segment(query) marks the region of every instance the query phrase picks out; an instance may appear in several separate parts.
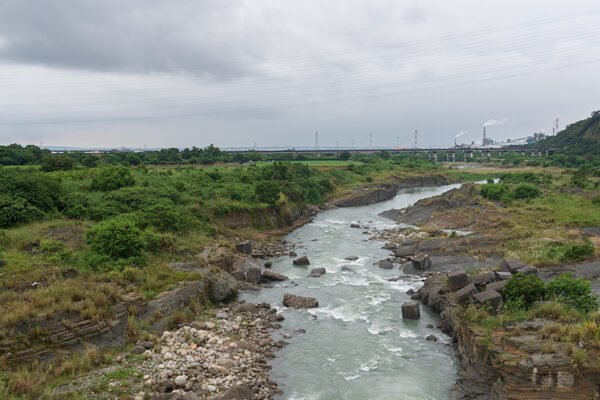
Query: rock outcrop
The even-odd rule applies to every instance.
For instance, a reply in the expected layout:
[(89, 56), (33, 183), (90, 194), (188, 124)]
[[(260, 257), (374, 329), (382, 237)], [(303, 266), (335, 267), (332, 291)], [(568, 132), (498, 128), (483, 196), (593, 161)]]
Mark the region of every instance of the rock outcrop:
[(314, 298), (310, 297), (306, 297), (295, 295), (289, 293), (285, 293), (283, 299), (283, 305), (287, 307), (300, 309), (309, 308), (315, 308), (319, 306), (318, 301)]

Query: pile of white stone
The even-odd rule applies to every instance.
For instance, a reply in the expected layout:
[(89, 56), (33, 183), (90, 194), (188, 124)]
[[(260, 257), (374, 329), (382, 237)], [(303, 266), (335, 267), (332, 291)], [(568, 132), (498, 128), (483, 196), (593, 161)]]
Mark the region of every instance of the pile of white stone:
[(271, 329), (280, 327), (277, 322), (283, 318), (266, 304), (257, 305), (246, 303), (231, 306), (218, 312), (216, 318), (205, 321), (196, 321), (175, 331), (165, 331), (155, 348), (144, 353), (147, 357), (142, 366), (147, 392), (137, 394), (137, 399), (180, 399), (184, 400), (205, 399), (272, 399), (278, 391), (277, 385), (269, 380), (268, 376), (270, 367), (267, 362), (269, 358), (273, 358), (276, 347), (281, 347), (283, 343), (275, 343), (271, 337)]

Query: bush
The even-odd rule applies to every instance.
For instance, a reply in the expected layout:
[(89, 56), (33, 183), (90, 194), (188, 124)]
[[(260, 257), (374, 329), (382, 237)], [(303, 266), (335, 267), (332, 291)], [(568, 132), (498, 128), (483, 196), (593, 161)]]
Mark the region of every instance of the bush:
[(109, 167), (101, 169), (97, 175), (92, 179), (91, 188), (92, 190), (105, 191), (110, 191), (129, 186), (133, 186), (135, 184), (135, 180), (130, 170), (125, 167)]
[(11, 227), (20, 224), (41, 219), (44, 217), (44, 213), (36, 207), (32, 205), (26, 200), (20, 197), (14, 197), (0, 193), (0, 227), (5, 228)]
[(593, 244), (589, 242), (585, 242), (579, 244), (577, 243), (568, 245), (564, 252), (562, 260), (564, 262), (578, 261), (582, 261), (593, 255), (595, 252), (595, 248)]
[(147, 245), (143, 231), (131, 219), (123, 217), (118, 217), (99, 223), (90, 229), (87, 234), (87, 241), (93, 250), (101, 255), (107, 256), (114, 260), (141, 256)]
[(511, 199), (511, 194), (509, 188), (503, 184), (499, 184), (489, 183), (482, 186), (480, 190), (480, 194), (485, 198), (489, 200), (500, 201), (507, 201)]
[(81, 193), (70, 193), (63, 201), (63, 208), (62, 210), (63, 214), (70, 218), (75, 219), (86, 219), (89, 215), (89, 202), (87, 196)]
[(598, 306), (597, 299), (593, 294), (591, 289), (591, 285), (589, 281), (582, 279), (575, 278), (572, 274), (567, 273), (555, 278), (546, 285), (546, 296), (550, 299), (558, 301), (585, 313), (596, 310)]
[(141, 223), (145, 226), (150, 226), (162, 232), (184, 232), (190, 230), (192, 223), (189, 217), (185, 215), (180, 207), (175, 206), (171, 203), (167, 201), (160, 201), (146, 208), (142, 214), (141, 219)]
[(545, 296), (545, 286), (541, 279), (535, 275), (526, 275), (518, 273), (510, 279), (505, 288), (503, 294), (506, 302), (520, 302), (528, 307), (536, 301), (542, 300)]
[(534, 185), (525, 183), (521, 183), (514, 188), (512, 195), (515, 199), (531, 199), (539, 197), (542, 195), (542, 191), (538, 187)]
[(40, 169), (45, 172), (58, 171), (64, 171), (73, 169), (75, 165), (74, 159), (66, 155), (51, 155), (44, 157)]
[(49, 211), (55, 209), (59, 202), (62, 189), (58, 181), (44, 174), (38, 172), (18, 170), (2, 170), (0, 173), (0, 186), (2, 193), (14, 197), (19, 197), (26, 200), (29, 204), (43, 211)]
[(255, 188), (255, 192), (259, 201), (270, 205), (274, 205), (279, 200), (280, 194), (280, 189), (279, 185), (273, 182), (266, 182), (264, 181), (257, 184)]

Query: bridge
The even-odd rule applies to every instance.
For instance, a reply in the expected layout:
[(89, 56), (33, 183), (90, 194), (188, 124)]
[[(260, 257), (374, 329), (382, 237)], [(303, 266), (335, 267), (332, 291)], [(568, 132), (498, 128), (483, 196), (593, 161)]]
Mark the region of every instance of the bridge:
[(536, 157), (548, 156), (556, 152), (558, 149), (550, 148), (544, 148), (514, 147), (499, 147), (495, 148), (485, 147), (468, 147), (462, 148), (458, 147), (444, 148), (324, 148), (320, 149), (310, 148), (252, 148), (248, 149), (236, 148), (223, 149), (223, 151), (233, 154), (252, 152), (266, 155), (289, 154), (304, 154), (316, 156), (323, 154), (338, 154), (342, 152), (347, 152), (355, 154), (376, 154), (381, 152), (385, 152), (395, 154), (404, 154), (425, 155), (431, 160), (436, 161), (451, 161), (455, 162), (457, 158), (457, 154), (462, 154), (462, 159), (491, 159), (493, 155), (502, 158), (510, 153), (515, 153), (523, 156), (528, 155)]

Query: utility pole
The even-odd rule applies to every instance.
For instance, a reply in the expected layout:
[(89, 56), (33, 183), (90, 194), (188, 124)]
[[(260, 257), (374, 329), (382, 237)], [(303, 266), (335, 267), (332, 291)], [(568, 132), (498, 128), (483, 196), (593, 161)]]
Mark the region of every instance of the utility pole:
[(319, 135), (317, 130), (315, 133), (315, 152), (317, 157), (319, 157)]
[(373, 146), (372, 145), (372, 133), (370, 133), (369, 136), (369, 147), (371, 150)]

